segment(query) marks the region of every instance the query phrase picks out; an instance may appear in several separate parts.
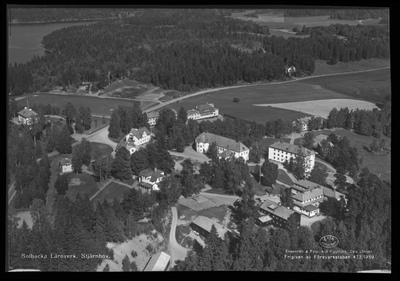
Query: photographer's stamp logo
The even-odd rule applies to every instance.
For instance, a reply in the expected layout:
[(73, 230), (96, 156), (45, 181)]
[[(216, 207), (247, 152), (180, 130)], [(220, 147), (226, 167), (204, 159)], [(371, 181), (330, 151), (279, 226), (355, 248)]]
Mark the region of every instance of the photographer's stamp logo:
[(336, 237), (332, 235), (326, 235), (322, 237), (321, 238), (319, 241), (320, 245), (325, 248), (332, 248), (338, 245), (339, 243), (339, 239)]

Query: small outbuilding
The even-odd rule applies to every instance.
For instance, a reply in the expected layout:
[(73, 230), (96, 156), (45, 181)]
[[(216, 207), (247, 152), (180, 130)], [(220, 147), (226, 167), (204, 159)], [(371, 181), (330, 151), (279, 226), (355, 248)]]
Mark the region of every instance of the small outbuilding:
[(71, 172), (73, 171), (72, 168), (72, 163), (70, 158), (64, 158), (60, 160), (59, 164), (60, 172), (63, 173)]
[(146, 266), (143, 271), (166, 271), (169, 269), (171, 256), (162, 251), (152, 256)]

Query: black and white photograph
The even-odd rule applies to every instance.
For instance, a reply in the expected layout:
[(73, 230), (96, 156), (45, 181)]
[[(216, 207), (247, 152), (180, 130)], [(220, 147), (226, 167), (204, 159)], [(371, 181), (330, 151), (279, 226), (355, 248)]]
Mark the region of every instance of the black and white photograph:
[(111, 5), (107, 6), (6, 5), (6, 108), (6, 256), (5, 271), (14, 278), (13, 272), (157, 272), (234, 271), (250, 272), (363, 273), (377, 278), (392, 275), (391, 136), (391, 91), (390, 6), (238, 6), (157, 6)]

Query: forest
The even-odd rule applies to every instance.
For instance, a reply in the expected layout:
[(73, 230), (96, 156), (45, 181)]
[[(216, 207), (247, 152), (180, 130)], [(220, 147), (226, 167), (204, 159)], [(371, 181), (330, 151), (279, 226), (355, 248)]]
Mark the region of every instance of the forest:
[(8, 13), (9, 19), (12, 23), (46, 22), (55, 22), (79, 20), (96, 19), (113, 18), (121, 16), (122, 17), (131, 16), (135, 14), (136, 10), (134, 9), (117, 9), (109, 8), (105, 9), (97, 8), (10, 8)]
[[(47, 54), (42, 57), (35, 57), (26, 64), (15, 64), (8, 67), (8, 87), (14, 95), (35, 91), (47, 91), (56, 86), (76, 85), (84, 81), (97, 82), (99, 89), (118, 79), (127, 78), (164, 88), (188, 92), (204, 88), (232, 85), (240, 81), (249, 82), (279, 80), (285, 77), (284, 69), (285, 65), (292, 65), (299, 69), (297, 75), (309, 75), (313, 73), (316, 59), (325, 60), (332, 64), (374, 58), (389, 58), (389, 30), (382, 26), (354, 26), (340, 25), (306, 28), (311, 33), (309, 38), (288, 38), (269, 36), (268, 27), (262, 27), (254, 23), (225, 17), (217, 11), (208, 9), (152, 9), (143, 11), (138, 16), (111, 20), (104, 20), (92, 25), (71, 27), (58, 30), (44, 37), (43, 42)], [(241, 49), (251, 49), (250, 53)], [(337, 37), (344, 36), (346, 41)]]
[(363, 9), (357, 8), (355, 9), (287, 9), (283, 11), (284, 17), (303, 17), (322, 16), (329, 15), (333, 19), (358, 20), (370, 19), (387, 18), (389, 17), (389, 9)]

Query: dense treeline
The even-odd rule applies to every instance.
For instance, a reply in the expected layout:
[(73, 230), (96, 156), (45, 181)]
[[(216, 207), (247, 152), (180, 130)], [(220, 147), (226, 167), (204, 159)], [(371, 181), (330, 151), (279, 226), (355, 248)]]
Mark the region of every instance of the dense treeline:
[(134, 15), (137, 10), (131, 9), (115, 9), (85, 8), (11, 8), (8, 13), (10, 21), (14, 23), (25, 22), (57, 22), (75, 20), (99, 19), (108, 18), (121, 17)]
[[(242, 196), (242, 200), (234, 205), (238, 208), (233, 213), (247, 214), (247, 221), (243, 216), (239, 226), (240, 236), (225, 235), (224, 240), (219, 239), (217, 230), (213, 227), (210, 235), (206, 237), (204, 248), (195, 242), (193, 249), (183, 261), (178, 261), (172, 270), (181, 271), (248, 270), (265, 271), (296, 271), (341, 272), (355, 272), (362, 269), (383, 268), (391, 261), (391, 242), (390, 183), (382, 181), (377, 177), (365, 170), (362, 174), (358, 184), (350, 187), (348, 195), (348, 211), (344, 208), (335, 208), (333, 214), (334, 220), (328, 220), (323, 223), (317, 233), (313, 233), (309, 228), (303, 226), (297, 227), (290, 223), (288, 229), (274, 228), (268, 231), (253, 226), (255, 211), (254, 200)], [(328, 234), (334, 235), (340, 239), (339, 247), (333, 249), (338, 251), (339, 255), (344, 255), (339, 251), (359, 251), (367, 249), (372, 252), (366, 253), (374, 256), (370, 259), (317, 259), (312, 253), (310, 258), (292, 259), (287, 254), (287, 250), (294, 250), (298, 256), (305, 255), (296, 251), (302, 250), (307, 251), (313, 250), (319, 252), (326, 249), (320, 246), (318, 242), (321, 237)]]
[(330, 111), (326, 124), (328, 128), (343, 128), (347, 129), (352, 130), (357, 133), (362, 135), (371, 136), (378, 138), (384, 135), (390, 138), (391, 136), (391, 102), (388, 97), (383, 104), (380, 109), (366, 110), (350, 110), (347, 108), (341, 108), (339, 111), (335, 108)]
[[(76, 85), (84, 81), (96, 81), (101, 89), (112, 81), (125, 77), (147, 83), (151, 83), (162, 88), (189, 91), (201, 88), (231, 85), (239, 81), (251, 82), (284, 78), (284, 65), (292, 65), (300, 70), (297, 74), (312, 74), (315, 67), (315, 59), (328, 60), (333, 64), (339, 61), (351, 61), (376, 57), (389, 58), (388, 28), (372, 26), (352, 26), (316, 27), (310, 28), (311, 37), (302, 39), (267, 36), (269, 30), (252, 22), (247, 22), (222, 16), (214, 10), (186, 10), (172, 9), (170, 10), (145, 10), (138, 16), (113, 20), (105, 20), (89, 26), (76, 26), (58, 30), (44, 37), (43, 43), (47, 51), (46, 55), (40, 58), (36, 57), (26, 64), (9, 66), (9, 87), (14, 95), (30, 91), (45, 91), (57, 85), (62, 86)], [(255, 46), (250, 53), (241, 51), (240, 46)], [(338, 39), (336, 35), (348, 37), (347, 41)]]
[[(176, 203), (180, 195), (176, 179), (170, 178), (162, 185), (160, 193), (143, 193), (135, 189), (131, 189), (124, 194), (122, 201), (115, 200), (111, 204), (107, 200), (93, 204), (86, 195), (83, 199), (79, 193), (73, 201), (66, 196), (62, 195), (57, 196), (53, 206), (52, 213), (49, 213), (44, 200), (34, 199), (31, 209), (31, 213), (33, 220), (33, 228), (29, 229), (24, 221), (22, 227), (18, 228), (16, 219), (8, 224), (9, 243), (8, 251), (10, 269), (22, 268), (38, 269), (42, 271), (94, 271), (104, 258), (114, 260), (113, 251), (105, 247), (107, 242), (119, 243), (143, 233), (150, 234), (153, 228), (162, 233), (166, 232), (164, 218), (169, 206)], [(50, 254), (67, 255), (75, 255), (75, 258), (50, 258)], [(39, 258), (25, 257), (21, 254), (30, 254), (37, 255), (40, 253), (48, 258)], [(145, 217), (149, 218), (151, 223), (139, 223), (138, 221)], [(91, 256), (81, 256), (86, 254)]]
[(373, 19), (384, 18), (388, 18), (389, 13), (389, 9), (285, 9), (284, 12), (284, 17), (301, 17), (322, 16), (329, 15), (333, 19), (354, 20)]

